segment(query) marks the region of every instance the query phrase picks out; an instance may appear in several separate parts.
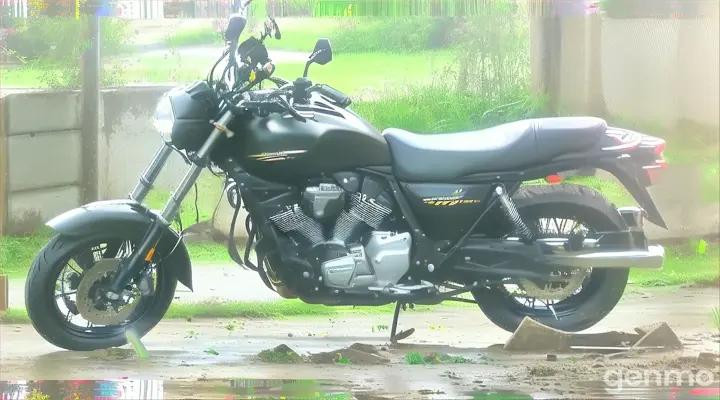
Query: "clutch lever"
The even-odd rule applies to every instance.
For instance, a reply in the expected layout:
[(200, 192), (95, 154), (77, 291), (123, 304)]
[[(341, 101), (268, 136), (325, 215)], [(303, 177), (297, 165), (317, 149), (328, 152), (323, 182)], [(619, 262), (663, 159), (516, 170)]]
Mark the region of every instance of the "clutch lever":
[(276, 102), (277, 101), (284, 106), (290, 115), (291, 115), (297, 120), (301, 122), (306, 122), (307, 120), (306, 118), (299, 114), (285, 98), (279, 96), (276, 98)]

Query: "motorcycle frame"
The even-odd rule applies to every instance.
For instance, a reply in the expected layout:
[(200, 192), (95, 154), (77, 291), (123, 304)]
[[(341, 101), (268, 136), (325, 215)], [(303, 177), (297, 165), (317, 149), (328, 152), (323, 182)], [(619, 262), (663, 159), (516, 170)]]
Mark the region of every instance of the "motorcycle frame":
[[(547, 163), (522, 170), (473, 174), (456, 180), (452, 183), (491, 183), (495, 186), (501, 186), (511, 196), (524, 181), (538, 179), (564, 171), (587, 167), (592, 167), (605, 170), (617, 177), (635, 199), (645, 209), (647, 220), (665, 228), (665, 223), (646, 189), (641, 186), (639, 174), (630, 172), (637, 168), (629, 158), (623, 158), (604, 150), (594, 149), (584, 153), (568, 154)], [(142, 269), (145, 256), (150, 254), (177, 215), (181, 204), (195, 183), (202, 171), (208, 164), (213, 147), (225, 133), (231, 134), (226, 127), (234, 117), (227, 109), (215, 125), (216, 127), (198, 152), (190, 157), (191, 165), (162, 210), (153, 221), (143, 241), (115, 276), (112, 284), (110, 296), (119, 292)], [(386, 182), (412, 234), (415, 247), (411, 265), (416, 276), (418, 272), (417, 267), (421, 267), (421, 275), (449, 270), (445, 265), (452, 260), (454, 254), (468, 242), (473, 232), (496, 207), (498, 199), (495, 195), (489, 199), (485, 208), (465, 234), (454, 243), (432, 240), (426, 236), (390, 166), (358, 168), (358, 172), (379, 177)], [(243, 176), (249, 176), (236, 160), (230, 159), (219, 166), (237, 183), (240, 194), (253, 220), (262, 230), (263, 237), (268, 237), (283, 258), (276, 231), (270, 224), (259, 203), (253, 196), (251, 191), (240, 189), (245, 184)], [(131, 200), (139, 203), (143, 202), (173, 151), (180, 151), (164, 142), (141, 175), (139, 180), (129, 196)], [(502, 253), (527, 263), (538, 255), (539, 246), (525, 246), (517, 252), (494, 249), (476, 242), (477, 251), (482, 258), (482, 252)], [(628, 244), (631, 248), (641, 248), (647, 246), (647, 239), (638, 240), (631, 230), (613, 233), (624, 236), (618, 241)], [(537, 278), (537, 273), (542, 271), (529, 271), (523, 276)], [(497, 243), (497, 240), (488, 239), (484, 241)]]

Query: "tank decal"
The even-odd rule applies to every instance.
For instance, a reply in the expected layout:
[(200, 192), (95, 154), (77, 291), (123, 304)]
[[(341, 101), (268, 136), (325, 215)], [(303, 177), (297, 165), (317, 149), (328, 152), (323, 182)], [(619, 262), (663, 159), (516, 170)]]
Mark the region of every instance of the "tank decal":
[(248, 157), (256, 160), (265, 162), (278, 161), (290, 160), (295, 158), (295, 156), (302, 154), (306, 152), (306, 150), (288, 150), (290, 151), (273, 152), (250, 155)]
[(482, 199), (471, 199), (465, 198), (466, 192), (461, 188), (455, 190), (448, 196), (443, 196), (437, 197), (437, 196), (425, 198), (422, 199), (423, 203), (434, 206), (453, 206), (463, 204), (474, 204), (482, 202)]

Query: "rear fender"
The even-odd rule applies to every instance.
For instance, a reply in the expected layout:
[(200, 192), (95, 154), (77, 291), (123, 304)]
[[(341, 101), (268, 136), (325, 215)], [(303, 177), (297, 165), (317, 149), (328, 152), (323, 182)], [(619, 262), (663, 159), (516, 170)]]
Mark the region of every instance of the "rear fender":
[(602, 160), (596, 164), (598, 168), (605, 170), (615, 176), (618, 180), (628, 191), (636, 201), (645, 211), (647, 220), (662, 228), (667, 229), (667, 225), (660, 213), (655, 203), (644, 185), (641, 184), (637, 175), (629, 172), (627, 168), (624, 167), (615, 160)]
[[(46, 224), (59, 234), (70, 236), (82, 236), (118, 230), (126, 230), (143, 232), (147, 230), (158, 215), (144, 206), (132, 200), (111, 200), (91, 203), (64, 213), (52, 219)], [(172, 266), (172, 270), (179, 282), (192, 291), (192, 270), (190, 258), (185, 243), (181, 240), (174, 251), (165, 257), (164, 265)], [(175, 242), (179, 241), (180, 235), (168, 226), (163, 234), (163, 238), (169, 238)]]

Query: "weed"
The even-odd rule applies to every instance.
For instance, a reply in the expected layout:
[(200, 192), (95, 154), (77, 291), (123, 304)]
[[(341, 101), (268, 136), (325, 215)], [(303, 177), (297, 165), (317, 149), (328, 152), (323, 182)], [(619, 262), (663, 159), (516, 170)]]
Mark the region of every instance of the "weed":
[(224, 328), (230, 332), (231, 332), (237, 329), (241, 329), (242, 328), (242, 324), (237, 322), (237, 321), (232, 320), (234, 321), (228, 321), (228, 322), (224, 324)]
[(192, 330), (188, 330), (184, 338), (189, 339), (193, 339), (198, 338), (201, 334), (198, 332)]
[(215, 350), (211, 348), (209, 348), (205, 350), (204, 349), (204, 353), (212, 355), (219, 355), (219, 353)]
[(351, 361), (343, 356), (340, 352), (336, 354), (335, 363), (340, 364), (351, 364)]
[(719, 330), (720, 330), (720, 308), (713, 308), (712, 313), (712, 323), (715, 328)]
[(294, 351), (286, 345), (282, 344), (272, 349), (264, 350), (259, 353), (258, 356), (259, 359), (265, 362), (277, 364), (291, 364), (298, 363), (302, 361), (301, 357)]
[(406, 354), (405, 359), (406, 363), (410, 365), (442, 364), (463, 364), (472, 363), (472, 361), (461, 356), (453, 356), (442, 353), (435, 353), (435, 352), (424, 355), (418, 352), (411, 352)]

